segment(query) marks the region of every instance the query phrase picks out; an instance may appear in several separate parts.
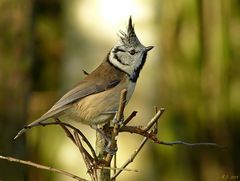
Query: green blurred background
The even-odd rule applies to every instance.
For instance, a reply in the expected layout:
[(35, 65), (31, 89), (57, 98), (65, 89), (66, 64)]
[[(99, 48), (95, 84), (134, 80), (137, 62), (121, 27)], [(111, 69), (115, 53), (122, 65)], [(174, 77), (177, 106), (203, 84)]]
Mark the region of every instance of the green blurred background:
[[(234, 0), (129, 0), (116, 1), (112, 0), (61, 0), (0, 0), (0, 155), (9, 156), (29, 160), (69, 171), (83, 177), (88, 178), (84, 164), (78, 150), (65, 136), (62, 130), (57, 127), (34, 128), (18, 139), (12, 140), (18, 130), (41, 115), (65, 92), (84, 77), (82, 69), (90, 72), (99, 65), (107, 53), (117, 40), (117, 33), (120, 29), (125, 30), (129, 15), (133, 16), (137, 35), (144, 45), (154, 45), (155, 47), (149, 54), (146, 64), (141, 74), (133, 97), (126, 110), (126, 115), (135, 110), (140, 111), (131, 124), (146, 124), (154, 114), (153, 106), (165, 107), (166, 111), (161, 119), (159, 126), (159, 139), (166, 141), (182, 140), (192, 142), (216, 142), (229, 147), (223, 150), (209, 147), (197, 147), (193, 148), (182, 146), (166, 147), (149, 142), (129, 168), (138, 169), (140, 173), (130, 172), (124, 172), (118, 180), (158, 180), (162, 181), (175, 180), (181, 181), (200, 180), (206, 181), (223, 180), (227, 178), (239, 179), (240, 169), (240, 132), (240, 0)], [(0, 180), (7, 181), (29, 180), (33, 181), (52, 180), (64, 181), (72, 179), (59, 175), (14, 163), (0, 160)], [(118, 160), (119, 166), (124, 162), (140, 142), (141, 137), (132, 135), (124, 134), (119, 137), (119, 153)], [(94, 144), (94, 131), (83, 125), (78, 125)]]

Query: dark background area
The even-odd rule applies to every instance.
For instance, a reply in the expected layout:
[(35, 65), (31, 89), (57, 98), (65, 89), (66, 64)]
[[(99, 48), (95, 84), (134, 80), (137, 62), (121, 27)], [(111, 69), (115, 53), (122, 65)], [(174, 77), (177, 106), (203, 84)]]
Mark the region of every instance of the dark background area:
[[(206, 181), (223, 180), (227, 177), (239, 178), (240, 168), (239, 144), (240, 132), (240, 27), (240, 2), (236, 0), (187, 0), (165, 1), (152, 0), (147, 2), (137, 1), (124, 1), (127, 10), (129, 6), (144, 7), (137, 12), (123, 12), (124, 16), (121, 22), (127, 23), (127, 17), (131, 14), (135, 23), (137, 34), (144, 45), (154, 45), (155, 47), (149, 56), (138, 83), (133, 99), (127, 107), (127, 112), (138, 110), (139, 114), (134, 124), (145, 124), (154, 113), (153, 105), (167, 108), (159, 126), (161, 139), (166, 141), (183, 140), (191, 142), (215, 142), (227, 146), (227, 150), (209, 147), (197, 147), (193, 148), (181, 146), (169, 147), (148, 143), (143, 152), (129, 168), (139, 169), (139, 173), (131, 173), (125, 172), (118, 180), (202, 180)], [(0, 155), (9, 156), (32, 161), (60, 168), (86, 177), (86, 169), (80, 161), (73, 163), (78, 156), (81, 161), (80, 156), (61, 130), (55, 127), (47, 128), (35, 128), (16, 140), (12, 140), (16, 134), (27, 122), (31, 122), (43, 113), (65, 92), (83, 78), (82, 69), (91, 72), (102, 60), (114, 43), (118, 29), (114, 30), (108, 35), (111, 30), (111, 20), (108, 25), (103, 17), (98, 15), (93, 7), (111, 9), (105, 1), (94, 1), (20, 0), (1, 0), (0, 5)], [(66, 177), (18, 164), (0, 160), (0, 180), (68, 180)], [(138, 143), (140, 138), (123, 134), (120, 149), (127, 150), (119, 153), (129, 155)], [(125, 145), (126, 139), (133, 142), (133, 146)], [(119, 162), (123, 162), (129, 156), (122, 156)], [(86, 126), (79, 125), (80, 129), (87, 130)], [(113, 25), (119, 24), (117, 17)], [(107, 33), (102, 35), (101, 27)], [(86, 2), (93, 5), (87, 7)], [(107, 19), (115, 15), (109, 14)], [(125, 26), (120, 26), (123, 31)]]

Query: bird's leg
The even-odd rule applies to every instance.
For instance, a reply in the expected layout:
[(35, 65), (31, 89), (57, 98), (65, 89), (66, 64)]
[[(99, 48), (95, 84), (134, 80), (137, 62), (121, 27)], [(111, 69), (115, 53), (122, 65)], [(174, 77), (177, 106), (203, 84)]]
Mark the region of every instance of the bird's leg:
[(117, 112), (116, 112), (114, 117), (113, 120), (113, 124), (117, 124), (119, 126), (123, 125), (124, 119), (123, 115), (119, 121), (117, 118)]
[(90, 126), (90, 127), (97, 131), (99, 133), (100, 133), (107, 143), (106, 145), (108, 146), (105, 147), (105, 151), (110, 154), (113, 155), (116, 153), (117, 149), (114, 149), (114, 151), (111, 147), (112, 143), (112, 139), (106, 135), (106, 134), (103, 130), (103, 129), (98, 128), (97, 125), (93, 124), (91, 125)]
[(118, 115), (117, 117), (118, 112), (116, 111), (109, 111), (102, 113), (105, 114), (109, 114), (114, 115), (114, 117), (112, 121), (113, 124), (118, 124), (116, 125), (121, 126), (123, 124), (124, 120), (124, 119), (123, 115), (122, 115), (120, 120), (117, 119)]
[(105, 149), (106, 152), (111, 155), (115, 155), (118, 149), (117, 147), (114, 147), (114, 150), (111, 146), (112, 144), (112, 140), (110, 143), (109, 141)]
[(102, 135), (104, 139), (108, 142), (112, 140), (107, 136), (103, 130), (97, 127), (97, 125), (93, 124), (89, 126), (92, 128)]

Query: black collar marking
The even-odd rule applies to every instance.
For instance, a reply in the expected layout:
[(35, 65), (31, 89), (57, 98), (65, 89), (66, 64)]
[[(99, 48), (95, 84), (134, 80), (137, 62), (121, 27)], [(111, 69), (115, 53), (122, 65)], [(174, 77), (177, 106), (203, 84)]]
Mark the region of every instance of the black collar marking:
[(130, 80), (133, 82), (137, 82), (137, 80), (139, 76), (140, 72), (142, 69), (146, 61), (147, 56), (147, 52), (146, 51), (143, 55), (141, 64), (137, 67), (137, 70), (136, 68), (131, 76), (130, 74)]
[[(111, 62), (110, 62), (109, 58), (110, 54), (110, 52), (107, 57), (107, 62), (114, 67), (120, 71), (126, 73), (129, 77), (129, 79), (130, 81), (135, 83), (135, 81), (136, 83), (139, 76), (140, 72), (144, 65), (146, 61), (147, 56), (147, 52), (143, 54), (142, 62), (141, 63), (137, 69), (135, 69), (132, 75), (131, 75), (118, 67)], [(116, 58), (114, 54), (114, 58), (115, 58), (118, 60), (116, 61), (120, 61)]]

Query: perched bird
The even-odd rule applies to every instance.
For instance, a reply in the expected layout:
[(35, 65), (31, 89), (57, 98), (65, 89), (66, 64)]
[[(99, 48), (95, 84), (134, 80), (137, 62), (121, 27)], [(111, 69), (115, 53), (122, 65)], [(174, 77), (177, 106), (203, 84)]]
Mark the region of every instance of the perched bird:
[(131, 18), (130, 16), (126, 34), (121, 31), (120, 39), (110, 51), (103, 62), (91, 73), (84, 78), (79, 84), (68, 92), (58, 101), (54, 104), (52, 108), (35, 121), (26, 126), (16, 134), (15, 140), (18, 137), (28, 129), (39, 125), (43, 122), (51, 118), (66, 118), (66, 120), (72, 120), (93, 126), (112, 120), (118, 109), (120, 94), (121, 90), (126, 89), (127, 91), (127, 103), (132, 95), (141, 70), (143, 67), (146, 60), (148, 51), (154, 47), (152, 46), (146, 47), (140, 43), (135, 33)]

